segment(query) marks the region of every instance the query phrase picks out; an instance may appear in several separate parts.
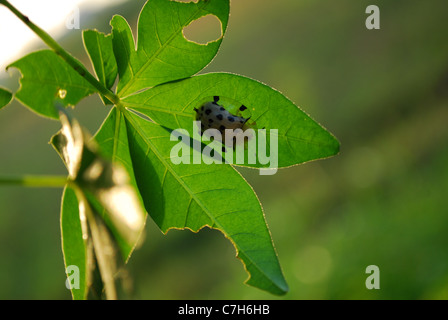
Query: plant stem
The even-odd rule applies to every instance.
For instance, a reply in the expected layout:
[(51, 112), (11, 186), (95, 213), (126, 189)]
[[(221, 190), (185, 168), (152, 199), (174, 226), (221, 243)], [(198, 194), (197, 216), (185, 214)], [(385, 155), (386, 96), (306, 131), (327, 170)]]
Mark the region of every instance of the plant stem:
[(0, 0), (0, 4), (2, 4), (15, 14), (21, 21), (25, 24), (44, 42), (58, 55), (69, 65), (78, 73), (84, 78), (104, 96), (108, 99), (114, 104), (118, 104), (120, 100), (118, 96), (108, 89), (100, 82), (86, 69), (84, 65), (72, 56), (64, 49), (46, 32), (30, 21), (28, 17), (24, 15), (13, 6), (6, 0)]
[(21, 176), (19, 177), (0, 177), (0, 186), (5, 185), (15, 185), (27, 187), (55, 187), (60, 188), (65, 186), (69, 181), (66, 176)]

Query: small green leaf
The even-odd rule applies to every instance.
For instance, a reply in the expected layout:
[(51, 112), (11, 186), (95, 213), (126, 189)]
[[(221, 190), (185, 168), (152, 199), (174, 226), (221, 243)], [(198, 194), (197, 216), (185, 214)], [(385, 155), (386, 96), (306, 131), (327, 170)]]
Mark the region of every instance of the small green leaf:
[(222, 41), (222, 37), (205, 45), (201, 45), (187, 40), (183, 34), (183, 29), (196, 20), (209, 14), (214, 15), (221, 21), (223, 36), (227, 27), (229, 12), (229, 0), (201, 0), (197, 3), (184, 3), (167, 0), (149, 0), (143, 8), (140, 14), (138, 24), (138, 37), (137, 50), (135, 45), (131, 30), (125, 19), (120, 16), (114, 16), (111, 22), (113, 39), (114, 52), (116, 57), (120, 79), (118, 84), (117, 93), (121, 98), (142, 89), (154, 86), (158, 84), (183, 78), (193, 75), (205, 67), (213, 58), (216, 54)]
[(126, 118), (130, 151), (138, 185), (146, 207), (151, 216), (164, 233), (172, 228), (189, 229), (195, 232), (206, 226), (220, 230), (235, 246), (238, 256), (242, 261), (250, 275), (247, 283), (275, 294), (284, 294), (289, 290), (282, 273), (261, 206), (253, 190), (240, 174), (229, 165), (218, 165), (174, 164), (171, 149), (177, 142), (170, 141), (170, 131), (130, 113), (126, 113)]
[(79, 214), (78, 201), (75, 193), (72, 188), (66, 187), (63, 193), (61, 209), (61, 230), (62, 246), (64, 257), (65, 267), (76, 266), (79, 271), (79, 287), (70, 289), (74, 300), (85, 300), (90, 286), (92, 273), (87, 271), (92, 269), (93, 257), (88, 255), (87, 242), (88, 238), (83, 236), (83, 234), (88, 234), (86, 224), (84, 227), (84, 233)]
[[(112, 36), (110, 35), (106, 35), (96, 30), (83, 30), (83, 37), (84, 45), (89, 56), (98, 79), (107, 89), (111, 89), (114, 83), (118, 73), (116, 61), (113, 53)], [(106, 101), (102, 96), (104, 104), (110, 104), (110, 102)]]
[(20, 70), (22, 74), (21, 85), (19, 91), (15, 93), (15, 98), (35, 112), (44, 116), (56, 119), (58, 118), (58, 112), (54, 106), (55, 100), (61, 103), (65, 106), (75, 106), (80, 100), (96, 91), (94, 87), (55, 53), (49, 50), (44, 50), (32, 53), (12, 63), (7, 68), (14, 67)]
[[(269, 129), (275, 129), (279, 130), (275, 137), (278, 141), (278, 168), (286, 167), (317, 159), (329, 157), (338, 153), (339, 149), (339, 143), (335, 137), (312, 119), (292, 102), (279, 92), (257, 81), (238, 75), (226, 73), (211, 73), (188, 78), (177, 82), (173, 82), (161, 85), (123, 99), (123, 104), (127, 107), (135, 110), (149, 117), (156, 122), (171, 129), (184, 128), (193, 136), (194, 129), (193, 124), (196, 114), (194, 110), (205, 98), (216, 96), (225, 97), (239, 102), (248, 108), (251, 114), (251, 121), (256, 122), (258, 128), (266, 128), (268, 136), (268, 143), (270, 142)], [(256, 167), (264, 167), (258, 163), (250, 166), (247, 162), (241, 165)]]
[(10, 103), (12, 99), (12, 95), (13, 96), (11, 92), (7, 90), (0, 87), (0, 109), (4, 107)]

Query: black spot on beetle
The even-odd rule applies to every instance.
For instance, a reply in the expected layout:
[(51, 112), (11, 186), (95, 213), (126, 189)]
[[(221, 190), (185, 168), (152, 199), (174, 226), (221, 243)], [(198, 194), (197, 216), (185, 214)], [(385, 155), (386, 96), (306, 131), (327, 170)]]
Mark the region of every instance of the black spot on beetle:
[(226, 129), (225, 126), (221, 125), (219, 129), (221, 130), (219, 131), (224, 131)]
[(234, 122), (235, 120), (236, 119), (232, 116), (228, 116), (228, 118), (227, 118), (230, 122)]
[(241, 111), (243, 111), (247, 109), (247, 107), (243, 105), (240, 105), (242, 106), (238, 109)]
[(223, 120), (223, 115), (221, 114), (219, 114), (215, 117), (219, 120)]
[(212, 112), (211, 109), (206, 109), (205, 114), (208, 115)]
[(220, 111), (225, 111), (225, 108), (221, 107), (220, 106)]
[(213, 123), (215, 121), (213, 119), (209, 118), (208, 121), (209, 123)]

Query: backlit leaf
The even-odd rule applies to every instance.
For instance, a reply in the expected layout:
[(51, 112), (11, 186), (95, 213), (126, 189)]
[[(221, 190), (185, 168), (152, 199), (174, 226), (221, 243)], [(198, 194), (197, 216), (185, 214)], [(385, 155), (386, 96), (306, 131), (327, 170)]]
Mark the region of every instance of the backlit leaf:
[[(267, 143), (270, 147), (270, 129), (278, 130), (275, 137), (278, 141), (278, 168), (286, 167), (317, 159), (324, 158), (337, 154), (339, 150), (339, 143), (335, 137), (279, 92), (257, 81), (238, 75), (226, 73), (211, 73), (192, 77), (176, 82), (167, 83), (128, 97), (122, 100), (124, 105), (146, 115), (156, 122), (171, 129), (183, 128), (187, 130), (191, 137), (197, 128), (192, 125), (196, 115), (194, 108), (198, 108), (205, 98), (216, 96), (225, 97), (237, 101), (242, 105), (246, 106), (251, 116), (250, 120), (256, 122), (258, 128), (265, 128), (267, 133)], [(239, 165), (258, 167), (268, 166), (258, 163), (254, 165), (248, 164), (246, 155), (246, 162)]]
[[(83, 37), (84, 45), (89, 56), (98, 79), (107, 89), (111, 89), (114, 83), (118, 73), (116, 61), (113, 53), (112, 42), (112, 35), (106, 35), (96, 30), (83, 30)], [(103, 98), (104, 103), (111, 103), (107, 101)]]
[(221, 22), (223, 36), (227, 27), (229, 12), (229, 0), (201, 0), (197, 2), (184, 3), (175, 1), (159, 0), (149, 0), (143, 8), (140, 14), (138, 24), (138, 44), (135, 43), (130, 27), (124, 18), (120, 16), (114, 16), (111, 22), (114, 48), (120, 78), (117, 91), (119, 96), (123, 97), (140, 90), (166, 82), (184, 78), (193, 75), (205, 67), (213, 58), (216, 54), (222, 41), (222, 37), (205, 45), (199, 44), (186, 40), (182, 30), (195, 20), (210, 14), (216, 16)]
[(55, 53), (49, 50), (45, 50), (32, 53), (12, 63), (8, 68), (15, 67), (21, 71), (22, 77), (20, 81), (21, 86), (19, 90), (15, 95), (16, 99), (29, 108), (39, 114), (51, 118), (58, 119), (58, 111), (54, 106), (56, 101), (65, 106), (74, 106), (85, 97), (96, 91), (91, 84), (75, 71)]
[(177, 142), (170, 141), (170, 131), (130, 113), (126, 113), (126, 118), (131, 156), (133, 161), (138, 186), (146, 207), (152, 218), (164, 232), (172, 228), (189, 229), (197, 231), (206, 226), (220, 230), (234, 245), (250, 276), (247, 283), (275, 294), (284, 294), (289, 290), (282, 273), (261, 206), (253, 190), (241, 175), (228, 165), (220, 165), (174, 164), (171, 149)]

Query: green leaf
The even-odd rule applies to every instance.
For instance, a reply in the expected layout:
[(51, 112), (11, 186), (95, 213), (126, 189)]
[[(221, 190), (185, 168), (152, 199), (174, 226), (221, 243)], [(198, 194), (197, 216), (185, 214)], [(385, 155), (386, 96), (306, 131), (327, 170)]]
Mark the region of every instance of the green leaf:
[(184, 3), (167, 0), (149, 0), (143, 8), (140, 14), (138, 24), (138, 42), (136, 47), (129, 25), (123, 17), (115, 15), (111, 21), (114, 51), (117, 62), (120, 79), (118, 84), (117, 93), (121, 98), (142, 89), (166, 82), (189, 77), (204, 68), (213, 58), (216, 54), (222, 41), (222, 37), (205, 45), (202, 45), (186, 40), (182, 32), (184, 28), (197, 19), (210, 14), (216, 16), (221, 22), (223, 36), (227, 27), (229, 12), (229, 0), (201, 0), (197, 3)]
[(12, 63), (6, 68), (15, 67), (21, 71), (22, 77), (20, 81), (21, 85), (19, 91), (15, 93), (15, 98), (35, 112), (41, 115), (56, 119), (58, 118), (58, 112), (54, 106), (56, 100), (66, 106), (74, 106), (82, 99), (87, 96), (96, 91), (94, 87), (75, 71), (55, 53), (49, 50), (44, 50), (32, 53)]
[[(88, 272), (87, 270), (92, 270), (93, 257), (88, 258), (87, 239), (83, 237), (83, 230), (80, 218), (77, 198), (74, 189), (66, 187), (63, 193), (61, 209), (61, 230), (62, 246), (64, 257), (65, 267), (76, 266), (79, 271), (79, 288), (72, 288), (71, 291), (73, 299), (78, 300), (86, 299), (90, 285), (92, 272)], [(88, 235), (86, 224), (84, 227), (84, 234)]]
[[(219, 96), (224, 97), (237, 101), (248, 108), (252, 121), (256, 122), (258, 128), (265, 128), (267, 131), (268, 145), (272, 139), (269, 129), (277, 129), (278, 133), (274, 135), (278, 142), (278, 168), (286, 167), (317, 159), (329, 157), (338, 153), (339, 149), (339, 143), (335, 137), (279, 92), (272, 88), (257, 81), (238, 75), (226, 73), (211, 73), (161, 85), (123, 99), (123, 105), (139, 112), (149, 117), (156, 122), (171, 129), (184, 128), (193, 136), (193, 131), (198, 129), (192, 126), (196, 115), (194, 108), (198, 108), (207, 97)], [(246, 155), (244, 166), (263, 167), (260, 163), (248, 164)]]
[(12, 99), (12, 93), (9, 91), (0, 87), (0, 109), (4, 107), (10, 103)]
[[(113, 53), (112, 36), (110, 35), (106, 35), (96, 30), (83, 30), (83, 37), (84, 45), (89, 56), (98, 79), (107, 89), (111, 89), (114, 84), (118, 71), (116, 61)], [(104, 104), (111, 104), (107, 101), (102, 97)]]
[(171, 149), (177, 142), (170, 141), (170, 131), (128, 112), (126, 116), (130, 151), (138, 185), (146, 207), (151, 216), (164, 233), (172, 228), (189, 229), (195, 232), (206, 226), (220, 230), (234, 245), (240, 258), (250, 275), (247, 283), (275, 294), (285, 294), (288, 289), (282, 273), (261, 206), (253, 190), (240, 174), (228, 165), (214, 165), (174, 164)]

